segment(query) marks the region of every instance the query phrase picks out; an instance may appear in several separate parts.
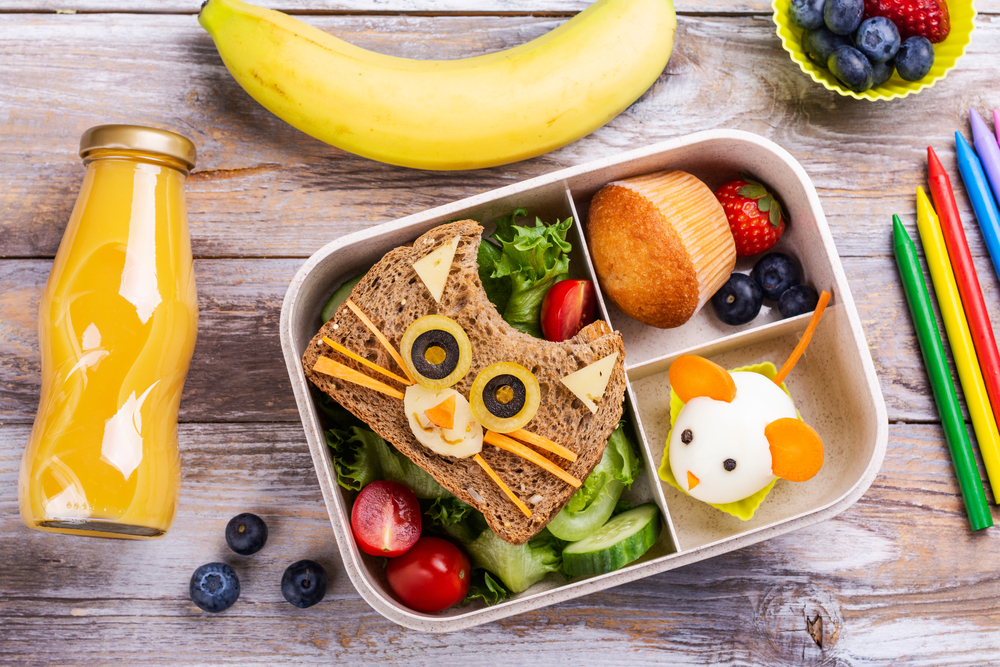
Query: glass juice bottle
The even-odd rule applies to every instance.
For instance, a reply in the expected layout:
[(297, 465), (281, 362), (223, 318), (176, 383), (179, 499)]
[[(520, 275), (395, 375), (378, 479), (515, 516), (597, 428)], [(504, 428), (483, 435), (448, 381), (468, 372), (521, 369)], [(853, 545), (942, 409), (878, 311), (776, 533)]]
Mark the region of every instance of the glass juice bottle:
[(130, 125), (104, 125), (85, 131), (79, 152), (86, 166), (83, 184), (58, 251), (38, 310), (42, 376), (40, 404), (19, 473), (19, 502), (24, 524), (39, 530), (103, 537), (156, 538), (168, 531), (175, 513), (181, 480), (176, 415), (197, 332), (197, 300), (183, 188), (187, 174), (195, 163), (195, 146), (187, 139), (171, 132)]

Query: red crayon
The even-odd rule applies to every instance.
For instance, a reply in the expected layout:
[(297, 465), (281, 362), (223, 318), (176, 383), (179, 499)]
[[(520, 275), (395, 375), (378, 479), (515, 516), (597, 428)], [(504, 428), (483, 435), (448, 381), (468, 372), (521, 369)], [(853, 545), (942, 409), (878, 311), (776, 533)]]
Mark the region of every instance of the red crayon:
[(932, 148), (928, 146), (928, 167), (930, 191), (941, 225), (947, 248), (985, 383), (995, 417), (1000, 421), (1000, 357), (991, 324), (958, 210), (949, 178)]

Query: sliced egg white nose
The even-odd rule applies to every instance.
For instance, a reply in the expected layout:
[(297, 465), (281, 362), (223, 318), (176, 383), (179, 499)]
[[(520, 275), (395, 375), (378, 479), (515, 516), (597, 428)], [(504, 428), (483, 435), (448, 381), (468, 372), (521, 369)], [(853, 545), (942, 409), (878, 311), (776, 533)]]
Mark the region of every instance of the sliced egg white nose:
[[(418, 442), (437, 454), (462, 458), (473, 456), (482, 450), (483, 432), (482, 427), (473, 415), (468, 401), (454, 389), (448, 388), (436, 390), (428, 389), (415, 384), (406, 388), (404, 396), (404, 408), (410, 428)], [(433, 424), (424, 412), (435, 407), (452, 396), (455, 398), (454, 426), (450, 429), (443, 429)]]

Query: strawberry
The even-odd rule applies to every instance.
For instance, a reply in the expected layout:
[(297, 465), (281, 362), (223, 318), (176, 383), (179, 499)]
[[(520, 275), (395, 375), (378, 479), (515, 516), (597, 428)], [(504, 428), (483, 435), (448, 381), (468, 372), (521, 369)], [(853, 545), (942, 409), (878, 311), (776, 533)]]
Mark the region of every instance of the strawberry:
[(864, 0), (864, 19), (876, 16), (881, 16), (889, 19), (895, 24), (903, 41), (912, 36), (923, 36), (933, 43), (941, 42), (948, 36), (950, 29), (950, 20), (946, 0)]
[(762, 184), (741, 174), (742, 178), (726, 183), (714, 193), (722, 205), (735, 241), (737, 257), (751, 256), (767, 251), (777, 243), (785, 228), (785, 220), (779, 203)]

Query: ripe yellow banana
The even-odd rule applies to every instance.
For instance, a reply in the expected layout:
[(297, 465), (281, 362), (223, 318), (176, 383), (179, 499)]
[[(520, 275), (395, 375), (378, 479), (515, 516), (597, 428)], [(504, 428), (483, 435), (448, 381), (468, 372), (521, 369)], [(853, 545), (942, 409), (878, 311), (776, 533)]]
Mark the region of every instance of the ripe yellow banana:
[(473, 169), (505, 164), (543, 154), (593, 132), (624, 110), (658, 78), (671, 54), (676, 24), (672, 0), (600, 0), (556, 29), (528, 43), (503, 51), (466, 59), (434, 61), (398, 58), (361, 49), (284, 14), (233, 0), (207, 0), (198, 19), (212, 37), (225, 64), (238, 83), (268, 110), (305, 133), (352, 153), (396, 165), (435, 170)]

